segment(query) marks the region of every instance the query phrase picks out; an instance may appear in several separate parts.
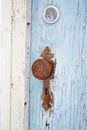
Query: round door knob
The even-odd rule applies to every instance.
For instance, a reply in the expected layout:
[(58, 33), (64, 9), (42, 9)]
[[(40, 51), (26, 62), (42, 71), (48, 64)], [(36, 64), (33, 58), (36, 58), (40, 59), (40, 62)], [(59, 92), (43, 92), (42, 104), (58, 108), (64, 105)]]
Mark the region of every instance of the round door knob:
[(32, 68), (32, 72), (33, 74), (37, 79), (44, 80), (49, 78), (52, 72), (52, 65), (44, 59), (38, 59), (33, 63)]

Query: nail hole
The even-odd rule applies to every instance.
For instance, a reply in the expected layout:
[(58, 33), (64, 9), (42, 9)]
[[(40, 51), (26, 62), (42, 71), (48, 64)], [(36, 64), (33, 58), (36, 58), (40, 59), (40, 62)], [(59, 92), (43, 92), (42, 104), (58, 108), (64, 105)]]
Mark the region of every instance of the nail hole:
[(27, 104), (27, 102), (24, 102), (25, 107)]
[(27, 25), (30, 25), (30, 22), (27, 22)]
[(46, 126), (47, 126), (51, 125), (49, 123), (48, 124), (46, 120)]

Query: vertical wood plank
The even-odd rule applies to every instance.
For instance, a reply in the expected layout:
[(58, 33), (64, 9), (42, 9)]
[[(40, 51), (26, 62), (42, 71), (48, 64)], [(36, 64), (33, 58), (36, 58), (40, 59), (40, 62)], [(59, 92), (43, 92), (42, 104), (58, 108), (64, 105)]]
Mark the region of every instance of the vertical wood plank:
[(12, 0), (12, 31), (12, 67), (11, 65), (12, 69), (11, 90), (11, 130), (23, 130), (24, 126), (24, 104), (25, 88), (25, 74), (24, 76), (25, 68), (25, 54), (26, 34), (26, 0)]
[(25, 93), (24, 108), (24, 130), (28, 130), (29, 124), (28, 120), (29, 118), (29, 75), (30, 69), (29, 71), (30, 67), (30, 36), (31, 22), (31, 0), (27, 0), (26, 5), (26, 38), (25, 53), (25, 74), (24, 72), (25, 78)]
[[(29, 121), (30, 127), (29, 125), (29, 130), (82, 130), (86, 130), (87, 128), (87, 74), (87, 41), (87, 1), (85, 0), (75, 0), (77, 1), (70, 0), (66, 1), (66, 0), (57, 1), (57, 0), (42, 1), (36, 0), (32, 0), (32, 20), (31, 41), (31, 55), (30, 57), (31, 61), (30, 65), (32, 66), (32, 64), (40, 55), (40, 51), (41, 51), (43, 47), (47, 45), (52, 47), (55, 51), (55, 55), (57, 62), (55, 77), (51, 84), (54, 96), (54, 104), (53, 108), (46, 113), (41, 106), (41, 100), (40, 98), (42, 90), (42, 81), (38, 80), (33, 77), (32, 72), (30, 72), (30, 112)], [(50, 4), (50, 3), (57, 6), (59, 8), (60, 12), (60, 18), (58, 22), (57, 20), (57, 23), (50, 25), (44, 22), (42, 18), (42, 13), (44, 8)]]
[(0, 123), (0, 130), (10, 130), (10, 83), (11, 71), (11, 67), (10, 69), (11, 65), (11, 0), (3, 0), (2, 3), (2, 21), (0, 18), (1, 22), (1, 38), (0, 53), (1, 54), (0, 59), (1, 57), (0, 66), (0, 71), (1, 69), (0, 76), (1, 81), (0, 86), (0, 115), (1, 113), (0, 118), (1, 118)]
[[(1, 91), (1, 11), (0, 13), (0, 93)], [(0, 130), (1, 128), (1, 104), (0, 106)], [(1, 103), (1, 92), (0, 94), (0, 105)], [(1, 0), (0, 1), (0, 12), (1, 10)]]

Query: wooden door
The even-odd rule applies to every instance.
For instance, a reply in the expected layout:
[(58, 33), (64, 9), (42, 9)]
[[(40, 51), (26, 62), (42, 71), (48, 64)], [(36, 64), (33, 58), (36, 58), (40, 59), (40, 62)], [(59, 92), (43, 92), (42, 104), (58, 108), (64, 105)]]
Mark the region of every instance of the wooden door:
[[(32, 13), (31, 39), (31, 43), (30, 64), (30, 87), (29, 94), (30, 92), (29, 103), (29, 130), (87, 130), (87, 0), (32, 0)], [(55, 77), (51, 82), (51, 88), (53, 93), (54, 99), (54, 103), (53, 107), (46, 112), (42, 107), (41, 102), (41, 97), (43, 86), (43, 81), (41, 80), (36, 79), (33, 75), (31, 70), (33, 62), (40, 57), (41, 52), (45, 46), (48, 46), (54, 51), (57, 64), (56, 66)], [(43, 10), (49, 5), (53, 5), (57, 7), (58, 8), (60, 13), (60, 17), (58, 21), (57, 22), (53, 24), (49, 24), (44, 21), (42, 17)]]

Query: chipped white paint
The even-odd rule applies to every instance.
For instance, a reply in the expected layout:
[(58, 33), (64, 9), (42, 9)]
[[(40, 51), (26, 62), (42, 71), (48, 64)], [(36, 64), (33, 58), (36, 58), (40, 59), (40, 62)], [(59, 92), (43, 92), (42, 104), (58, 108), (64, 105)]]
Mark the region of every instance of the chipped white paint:
[(0, 1), (0, 130), (1, 128), (1, 0)]
[(1, 126), (0, 130), (10, 130), (10, 82), (11, 72), (10, 68), (11, 62), (11, 0), (3, 0), (2, 3), (2, 27), (1, 25), (2, 29), (2, 33), (1, 31), (2, 35), (1, 33), (2, 37), (1, 46), (0, 45), (1, 51), (1, 59), (2, 57), (1, 64), (1, 75), (0, 73), (1, 78), (1, 82), (0, 91), (1, 99), (0, 103), (1, 107), (0, 106), (1, 111), (0, 109), (1, 114), (0, 117), (1, 115), (0, 119), (1, 117), (0, 124), (0, 128)]
[(26, 5), (26, 47), (25, 45), (26, 50), (25, 55), (25, 74), (24, 72), (25, 78), (25, 92), (24, 107), (24, 130), (28, 130), (28, 126), (29, 124), (28, 120), (29, 106), (29, 67), (30, 53), (30, 34), (31, 20), (31, 0), (27, 0)]
[[(2, 50), (2, 62), (0, 59), (0, 66), (2, 66), (1, 81), (0, 92), (1, 96), (0, 103), (1, 104), (0, 111), (0, 130), (27, 130), (28, 128), (28, 103), (27, 105), (23, 105), (27, 103), (28, 97), (27, 89), (29, 88), (29, 65), (28, 61), (29, 61), (29, 54), (28, 56), (29, 50), (29, 43), (28, 41), (26, 46), (26, 10), (27, 2), (29, 6), (29, 4), (30, 0), (3, 0), (2, 3), (2, 10), (4, 18), (3, 16), (2, 19), (2, 43), (0, 47), (0, 50)], [(30, 30), (29, 27), (27, 31), (29, 35)], [(25, 47), (27, 48), (27, 52), (25, 52)], [(25, 120), (24, 117), (24, 116), (26, 116)], [(29, 37), (27, 40), (29, 41)], [(26, 60), (27, 57), (28, 60)], [(25, 93), (26, 90), (26, 95)], [(26, 99), (26, 103), (25, 101)]]
[(11, 66), (12, 74), (11, 85), (12, 83), (11, 90), (11, 130), (23, 130), (24, 122), (24, 99), (25, 93), (24, 95), (25, 87), (25, 74), (24, 76), (25, 68), (25, 52), (26, 36), (26, 0), (25, 1), (23, 0), (19, 1), (21, 0), (13, 0), (12, 3), (12, 34), (12, 57)]

